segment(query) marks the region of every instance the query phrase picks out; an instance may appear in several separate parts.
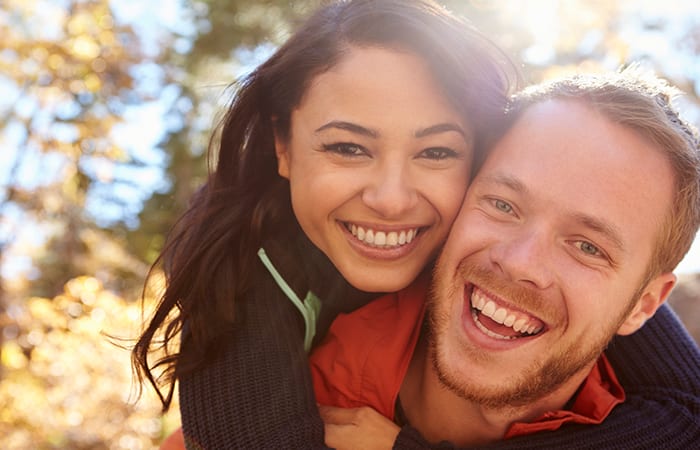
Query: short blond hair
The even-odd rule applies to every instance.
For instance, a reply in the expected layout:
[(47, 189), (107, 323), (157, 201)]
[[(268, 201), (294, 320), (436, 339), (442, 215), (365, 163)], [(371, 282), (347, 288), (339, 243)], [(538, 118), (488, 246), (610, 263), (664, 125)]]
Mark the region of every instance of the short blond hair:
[(664, 80), (635, 66), (630, 66), (618, 72), (602, 74), (581, 74), (549, 81), (526, 88), (512, 98), (507, 114), (510, 124), (528, 107), (547, 100), (571, 100), (583, 102), (616, 123), (634, 130), (655, 144), (671, 164), (675, 179), (674, 197), (670, 206), (668, 215), (665, 219), (647, 270), (646, 281), (661, 273), (673, 271), (690, 248), (700, 225), (700, 139), (697, 129), (682, 118), (673, 103), (681, 92)]

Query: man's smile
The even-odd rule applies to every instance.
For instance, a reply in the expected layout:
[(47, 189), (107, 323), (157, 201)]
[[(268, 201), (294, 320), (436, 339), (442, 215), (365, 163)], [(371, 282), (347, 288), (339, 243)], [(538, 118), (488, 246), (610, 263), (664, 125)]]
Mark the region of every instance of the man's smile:
[(507, 305), (473, 284), (469, 285), (467, 292), (470, 292), (469, 301), (471, 316), (477, 328), (485, 334), (496, 339), (508, 340), (529, 337), (539, 334), (545, 327), (544, 322), (536, 317)]

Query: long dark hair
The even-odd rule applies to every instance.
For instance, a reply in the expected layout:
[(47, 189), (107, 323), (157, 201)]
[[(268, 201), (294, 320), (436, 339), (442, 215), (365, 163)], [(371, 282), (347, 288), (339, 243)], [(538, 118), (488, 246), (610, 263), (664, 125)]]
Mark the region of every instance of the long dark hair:
[[(291, 207), (288, 181), (277, 175), (277, 163), (274, 148), (274, 134), (288, 139), (291, 112), (300, 102), (311, 80), (335, 65), (351, 47), (383, 47), (412, 53), (423, 58), (451, 105), (472, 123), (477, 134), (476, 149), (483, 149), (493, 123), (503, 114), (507, 98), (518, 79), (516, 70), (506, 56), (471, 26), (429, 0), (352, 0), (333, 3), (318, 9), (274, 55), (234, 86), (235, 95), (219, 127), (220, 137), (218, 148), (210, 147), (210, 158), (214, 167), (205, 186), (194, 196), (191, 206), (175, 227), (155, 267), (163, 265), (167, 276), (167, 287), (150, 322), (133, 348), (132, 361), (140, 380), (146, 379), (155, 387), (166, 410), (171, 402), (175, 378), (195, 370), (217, 350), (217, 340), (234, 321), (236, 306), (251, 291), (256, 252), (265, 237), (296, 223)], [(168, 345), (182, 330), (187, 348), (168, 352)], [(160, 349), (167, 351), (152, 366), (148, 360), (149, 352)], [(158, 387), (163, 383), (169, 386), (165, 396)]]

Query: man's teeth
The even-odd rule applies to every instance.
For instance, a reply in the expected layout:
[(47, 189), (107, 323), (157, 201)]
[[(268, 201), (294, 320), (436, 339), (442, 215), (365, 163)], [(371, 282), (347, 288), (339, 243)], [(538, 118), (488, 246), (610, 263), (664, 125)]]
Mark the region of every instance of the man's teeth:
[[(542, 325), (530, 323), (530, 319), (525, 316), (517, 317), (521, 313), (508, 312), (505, 308), (499, 307), (491, 300), (475, 290), (472, 294), (471, 299), (471, 304), (473, 308), (491, 319), (495, 322), (511, 328), (516, 332), (523, 334), (531, 335), (539, 333), (542, 329)], [(482, 325), (480, 324), (477, 319), (477, 324)]]
[(394, 247), (404, 245), (410, 243), (415, 237), (417, 235), (418, 229), (412, 229), (397, 231), (386, 232), (382, 231), (377, 231), (367, 228), (365, 228), (351, 224), (348, 228), (355, 237), (367, 244), (377, 247)]

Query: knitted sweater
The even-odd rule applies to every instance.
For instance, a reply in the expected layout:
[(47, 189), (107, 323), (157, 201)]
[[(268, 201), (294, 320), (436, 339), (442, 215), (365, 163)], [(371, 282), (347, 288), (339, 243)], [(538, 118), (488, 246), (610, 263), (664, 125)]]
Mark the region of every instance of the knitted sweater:
[[(306, 354), (303, 349), (304, 325), (300, 313), (279, 289), (260, 262), (254, 269), (258, 275), (255, 291), (240, 303), (239, 320), (225, 338), (223, 350), (204, 368), (179, 380), (180, 410), (188, 449), (251, 449), (324, 448), (323, 424), (317, 411)], [(669, 307), (664, 306), (643, 328), (632, 336), (616, 338), (606, 352), (629, 398), (615, 409), (603, 424), (596, 426), (566, 426), (556, 431), (507, 440), (487, 447), (501, 449), (692, 449), (700, 446), (700, 351)], [(293, 242), (285, 241), (264, 243), (268, 255), (301, 299), (310, 289), (324, 301), (316, 339), (322, 338), (335, 314), (355, 309), (376, 296), (359, 293), (347, 284), (322, 254), (305, 238)], [(401, 449), (424, 449), (430, 447), (413, 428), (405, 427), (400, 432), (394, 447)]]

